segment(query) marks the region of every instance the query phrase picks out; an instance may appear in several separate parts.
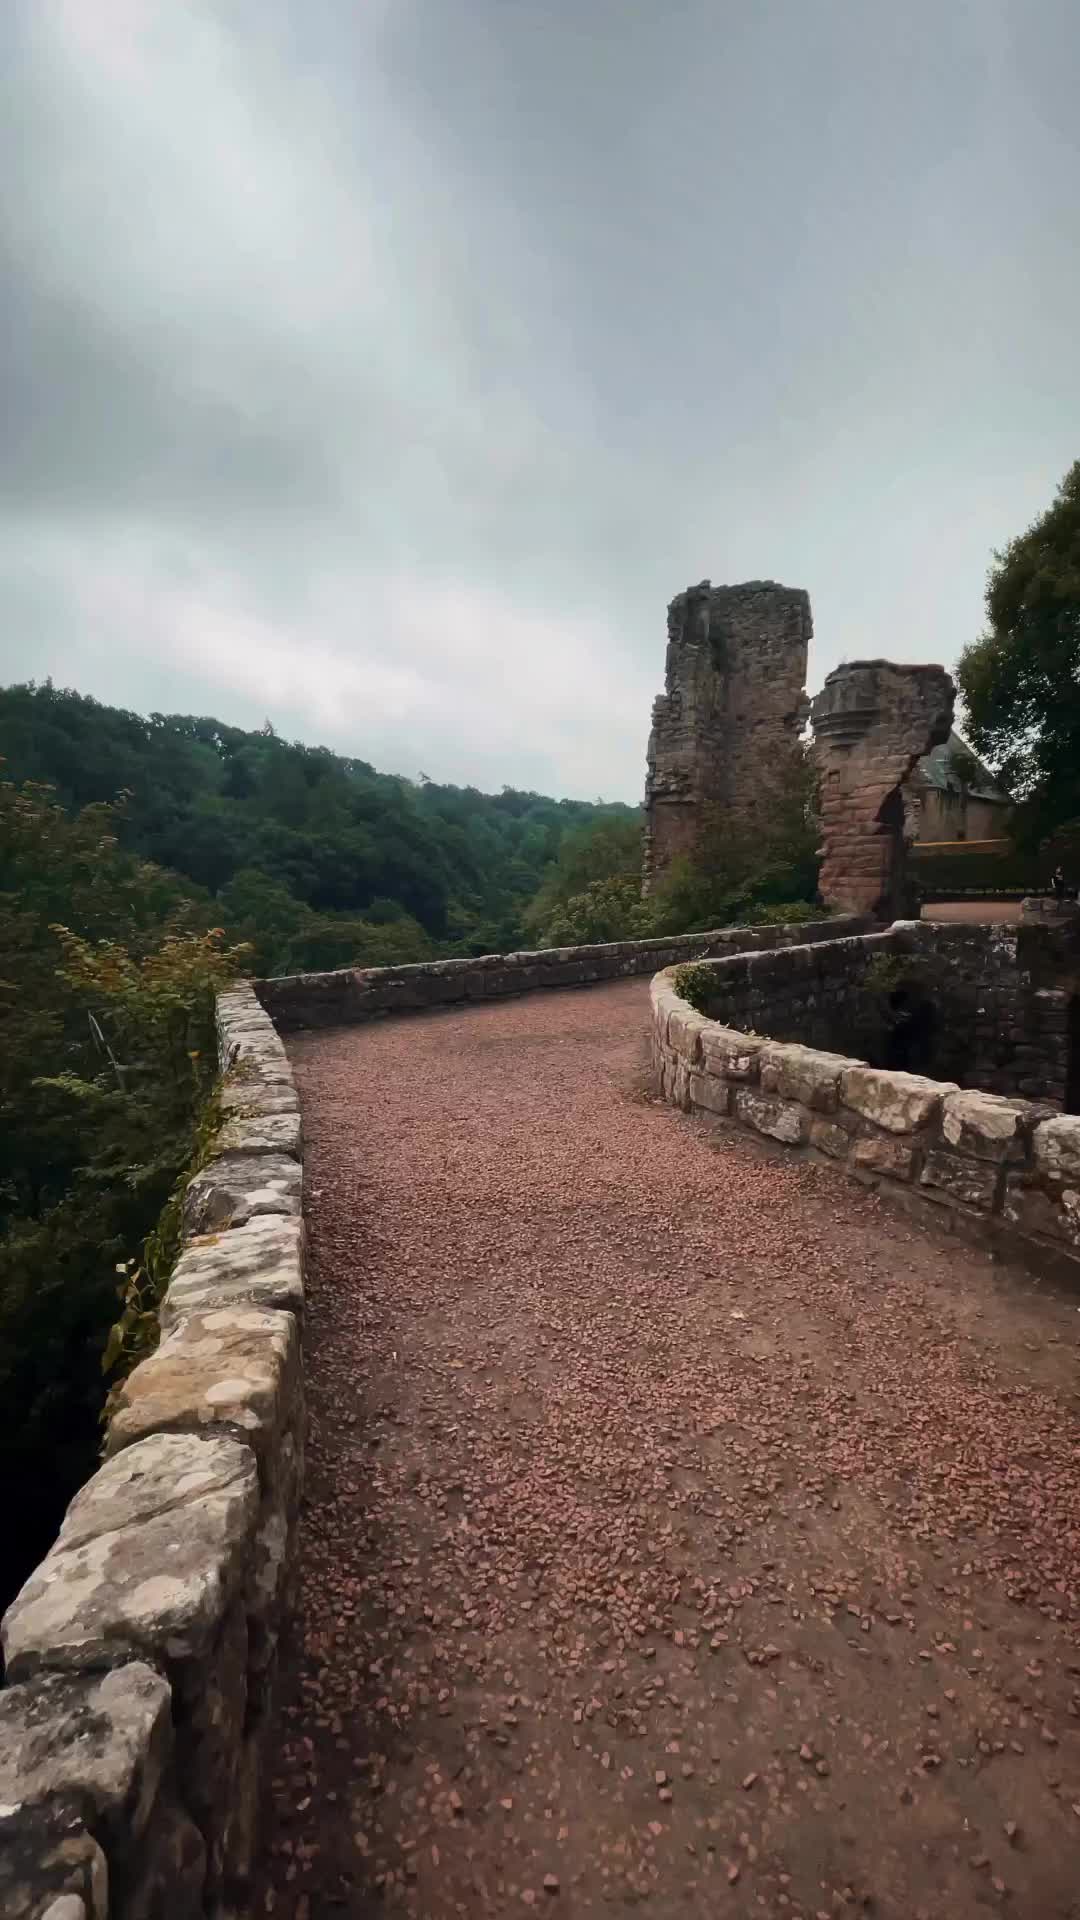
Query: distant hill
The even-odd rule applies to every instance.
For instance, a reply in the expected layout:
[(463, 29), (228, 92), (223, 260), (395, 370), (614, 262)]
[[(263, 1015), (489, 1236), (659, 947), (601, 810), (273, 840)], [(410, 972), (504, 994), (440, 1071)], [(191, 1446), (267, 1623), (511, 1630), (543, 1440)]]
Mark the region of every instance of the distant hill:
[(49, 783), (69, 810), (126, 793), (122, 835), (132, 850), (181, 876), (191, 899), (213, 905), (232, 935), (252, 939), (259, 971), (422, 958), (433, 952), (506, 950), (524, 941), (521, 917), (567, 833), (609, 817), (634, 820), (638, 810), (624, 805), (561, 800), (507, 788), (499, 794), (382, 774), (365, 761), (282, 739), (270, 728), (249, 732), (206, 717), (135, 714), (48, 684), (0, 688), (0, 771), (8, 780)]

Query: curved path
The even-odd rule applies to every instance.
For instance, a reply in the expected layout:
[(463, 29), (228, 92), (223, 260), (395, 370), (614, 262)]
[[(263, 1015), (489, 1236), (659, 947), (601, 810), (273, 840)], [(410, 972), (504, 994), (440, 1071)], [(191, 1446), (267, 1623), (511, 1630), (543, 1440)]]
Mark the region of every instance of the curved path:
[(901, 1920), (1007, 1912), (1040, 1920), (1080, 1914), (1080, 1661), (1074, 1633), (1080, 1575), (1078, 1306), (904, 1221), (829, 1169), (784, 1161), (651, 1102), (644, 1077), (645, 983), (632, 982), (298, 1038), (291, 1047), (305, 1108), (311, 1249), (308, 1360), (311, 1432), (298, 1613), (267, 1776), (267, 1846), (260, 1909), (297, 1920), (378, 1912), (384, 1903), (427, 1920), (538, 1909), (569, 1916), (643, 1904), (655, 1915), (831, 1916), (857, 1910)]

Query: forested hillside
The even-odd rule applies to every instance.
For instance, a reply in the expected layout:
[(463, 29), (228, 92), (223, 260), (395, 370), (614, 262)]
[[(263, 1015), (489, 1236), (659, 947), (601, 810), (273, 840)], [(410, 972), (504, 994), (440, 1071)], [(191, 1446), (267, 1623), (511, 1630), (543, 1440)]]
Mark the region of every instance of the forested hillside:
[(116, 1366), (156, 1338), (156, 1307), (176, 1249), (177, 1195), (213, 1126), (216, 1064), (212, 1034), (214, 990), (238, 971), (264, 973), (649, 935), (746, 919), (811, 913), (816, 871), (809, 771), (804, 766), (779, 798), (771, 834), (744, 845), (728, 830), (708, 849), (701, 871), (678, 861), (648, 903), (641, 900), (641, 812), (634, 807), (559, 800), (508, 789), (496, 794), (379, 774), (368, 763), (200, 718), (134, 715), (46, 685), (0, 689), (0, 1401), (0, 1483), (11, 1489), (0, 1556), (0, 1603), (9, 1596), (51, 1536), (67, 1498), (93, 1465), (101, 1406)]
[(144, 718), (51, 685), (0, 688), (0, 759), (5, 780), (45, 782), (68, 811), (126, 796), (116, 830), (125, 849), (181, 875), (192, 897), (215, 903), (215, 918), (253, 946), (253, 971), (265, 972), (418, 959), (437, 953), (508, 950), (525, 940), (524, 909), (537, 893), (567, 831), (608, 819), (637, 824), (637, 808), (560, 800), (507, 788), (497, 794), (378, 773), (366, 762), (280, 739), (270, 727), (251, 733), (208, 718), (154, 715)]

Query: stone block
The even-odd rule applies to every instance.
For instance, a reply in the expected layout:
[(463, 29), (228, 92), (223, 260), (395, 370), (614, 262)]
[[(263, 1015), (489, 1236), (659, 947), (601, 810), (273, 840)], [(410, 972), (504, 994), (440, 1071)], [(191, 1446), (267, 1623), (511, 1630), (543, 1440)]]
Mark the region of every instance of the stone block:
[(844, 1128), (833, 1121), (818, 1117), (814, 1117), (811, 1122), (810, 1133), (810, 1143), (819, 1151), (834, 1159), (846, 1159), (851, 1146), (851, 1134)]
[(730, 1111), (731, 1091), (727, 1081), (709, 1073), (695, 1072), (690, 1075), (689, 1092), (692, 1107), (720, 1115), (725, 1115)]
[(240, 1069), (265, 1082), (277, 1081), (292, 1085), (292, 1074), (285, 1047), (273, 1027), (243, 1029), (229, 1036), (227, 1047), (223, 1047), (223, 1065)]
[[(237, 1602), (230, 1608), (214, 1646), (200, 1662), (181, 1671), (175, 1681), (177, 1777), (184, 1802), (202, 1834), (206, 1845), (206, 1889), (211, 1896), (219, 1890), (224, 1879), (226, 1842), (243, 1739), (247, 1694), (247, 1623), (243, 1605)], [(212, 1898), (206, 1903), (214, 1910)]]
[(1075, 1188), (1064, 1188), (1058, 1198), (1033, 1182), (1028, 1175), (1009, 1173), (1007, 1179), (1003, 1208), (1004, 1218), (1023, 1233), (1045, 1237), (1080, 1249), (1080, 1192)]
[(0, 1912), (5, 1920), (109, 1920), (108, 1865), (100, 1845), (86, 1830), (74, 1808), (58, 1813), (0, 1807)]
[(278, 1446), (273, 1486), (263, 1495), (245, 1598), (251, 1636), (251, 1660), (263, 1670), (268, 1666), (276, 1649), (281, 1602), (289, 1572), (303, 1478), (303, 1446), (300, 1422), (295, 1430), (282, 1436)]
[(302, 1170), (297, 1161), (276, 1153), (253, 1156), (233, 1154), (211, 1160), (190, 1182), (184, 1199), (183, 1218), (185, 1235), (192, 1236), (242, 1224), (257, 1214), (299, 1214), (301, 1209)]
[(144, 1663), (135, 1662), (94, 1676), (50, 1676), (0, 1691), (0, 1806), (9, 1810), (75, 1806), (87, 1827), (102, 1841), (110, 1858), (137, 1842), (148, 1822), (173, 1751), (169, 1682)]
[(121, 1385), (107, 1435), (106, 1452), (110, 1457), (148, 1434), (198, 1432), (214, 1426), (232, 1434), (255, 1450), (264, 1487), (274, 1484), (276, 1443), (281, 1433), (294, 1426), (299, 1390), (299, 1340), (296, 1320), (290, 1313), (238, 1307), (214, 1309), (184, 1317), (156, 1350)]
[(1080, 1116), (1058, 1115), (1037, 1124), (1033, 1137), (1033, 1152), (1036, 1168), (1044, 1175), (1080, 1184)]
[(943, 1138), (949, 1147), (960, 1153), (995, 1162), (1014, 1161), (1022, 1158), (1025, 1150), (1024, 1125), (1036, 1110), (1028, 1102), (974, 1090), (947, 1094), (943, 1102), (941, 1126)]
[(680, 1000), (678, 1004), (670, 1013), (668, 1023), (668, 1042), (688, 1064), (695, 1064), (702, 1058), (702, 1033), (710, 1023), (707, 1018)]
[(906, 1181), (912, 1179), (915, 1163), (915, 1150), (911, 1138), (883, 1132), (878, 1132), (857, 1137), (850, 1148), (850, 1165), (864, 1171)]
[(233, 1116), (255, 1119), (280, 1115), (299, 1115), (300, 1104), (293, 1080), (266, 1082), (250, 1072), (231, 1071), (225, 1075), (220, 1096), (223, 1110), (227, 1118)]
[(206, 1845), (200, 1832), (170, 1796), (158, 1801), (140, 1851), (140, 1858), (129, 1884), (121, 1920), (203, 1920), (206, 1870)]
[(293, 1111), (234, 1116), (226, 1120), (215, 1142), (217, 1153), (222, 1156), (245, 1155), (281, 1155), (294, 1160), (300, 1160), (302, 1148), (302, 1130), (299, 1108)]
[(760, 1052), (760, 1083), (763, 1091), (777, 1093), (782, 1099), (793, 1100), (821, 1112), (834, 1112), (838, 1104), (840, 1076), (849, 1068), (863, 1063), (847, 1057), (798, 1044), (767, 1043)]
[(228, 1438), (162, 1433), (145, 1438), (106, 1462), (73, 1500), (54, 1546), (9, 1607), (2, 1626), (9, 1680), (21, 1680), (42, 1672), (119, 1666), (144, 1657), (167, 1667), (201, 1656), (215, 1639), (232, 1598), (246, 1577), (260, 1508), (256, 1464), (249, 1449)]
[(734, 1082), (751, 1082), (757, 1079), (761, 1052), (766, 1043), (763, 1038), (709, 1022), (702, 1036), (702, 1050), (707, 1071)]
[(672, 1013), (683, 1008), (685, 1004), (671, 987), (665, 987), (653, 994), (653, 1017), (662, 1040), (667, 1044), (669, 1036), (668, 1032), (670, 1017)]
[(759, 1093), (750, 1088), (740, 1087), (735, 1092), (735, 1115), (745, 1124), (762, 1134), (791, 1145), (803, 1145), (810, 1138), (810, 1113), (798, 1104), (784, 1101), (776, 1097)]
[(221, 1307), (250, 1306), (302, 1314), (304, 1300), (303, 1277), (304, 1226), (300, 1215), (258, 1214), (242, 1225), (189, 1240), (176, 1266), (160, 1310), (161, 1328), (167, 1335), (186, 1314)]
[(847, 1069), (841, 1078), (840, 1094), (844, 1105), (886, 1130), (897, 1133), (910, 1133), (927, 1126), (938, 1116), (945, 1095), (960, 1091), (955, 1083), (938, 1081), (917, 1075), (862, 1066)]
[(938, 1189), (967, 1206), (989, 1210), (993, 1209), (997, 1189), (998, 1169), (994, 1163), (934, 1149), (927, 1154), (920, 1178), (920, 1185)]

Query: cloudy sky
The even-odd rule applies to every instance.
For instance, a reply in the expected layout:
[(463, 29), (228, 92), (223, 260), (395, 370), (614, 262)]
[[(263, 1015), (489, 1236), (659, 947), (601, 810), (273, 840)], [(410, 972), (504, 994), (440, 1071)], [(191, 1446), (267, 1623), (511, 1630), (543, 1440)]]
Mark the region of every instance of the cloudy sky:
[(132, 708), (208, 713), (354, 752), (391, 771), (589, 796), (640, 797), (650, 701), (662, 683), (666, 601), (690, 580), (771, 577), (810, 589), (815, 619), (811, 686), (843, 657), (951, 660), (978, 628), (989, 553), (1039, 512), (1079, 449), (1080, 15), (1074, 0), (534, 0), (6, 0), (0, 11), (3, 324), (0, 345), (0, 680), (45, 676)]

